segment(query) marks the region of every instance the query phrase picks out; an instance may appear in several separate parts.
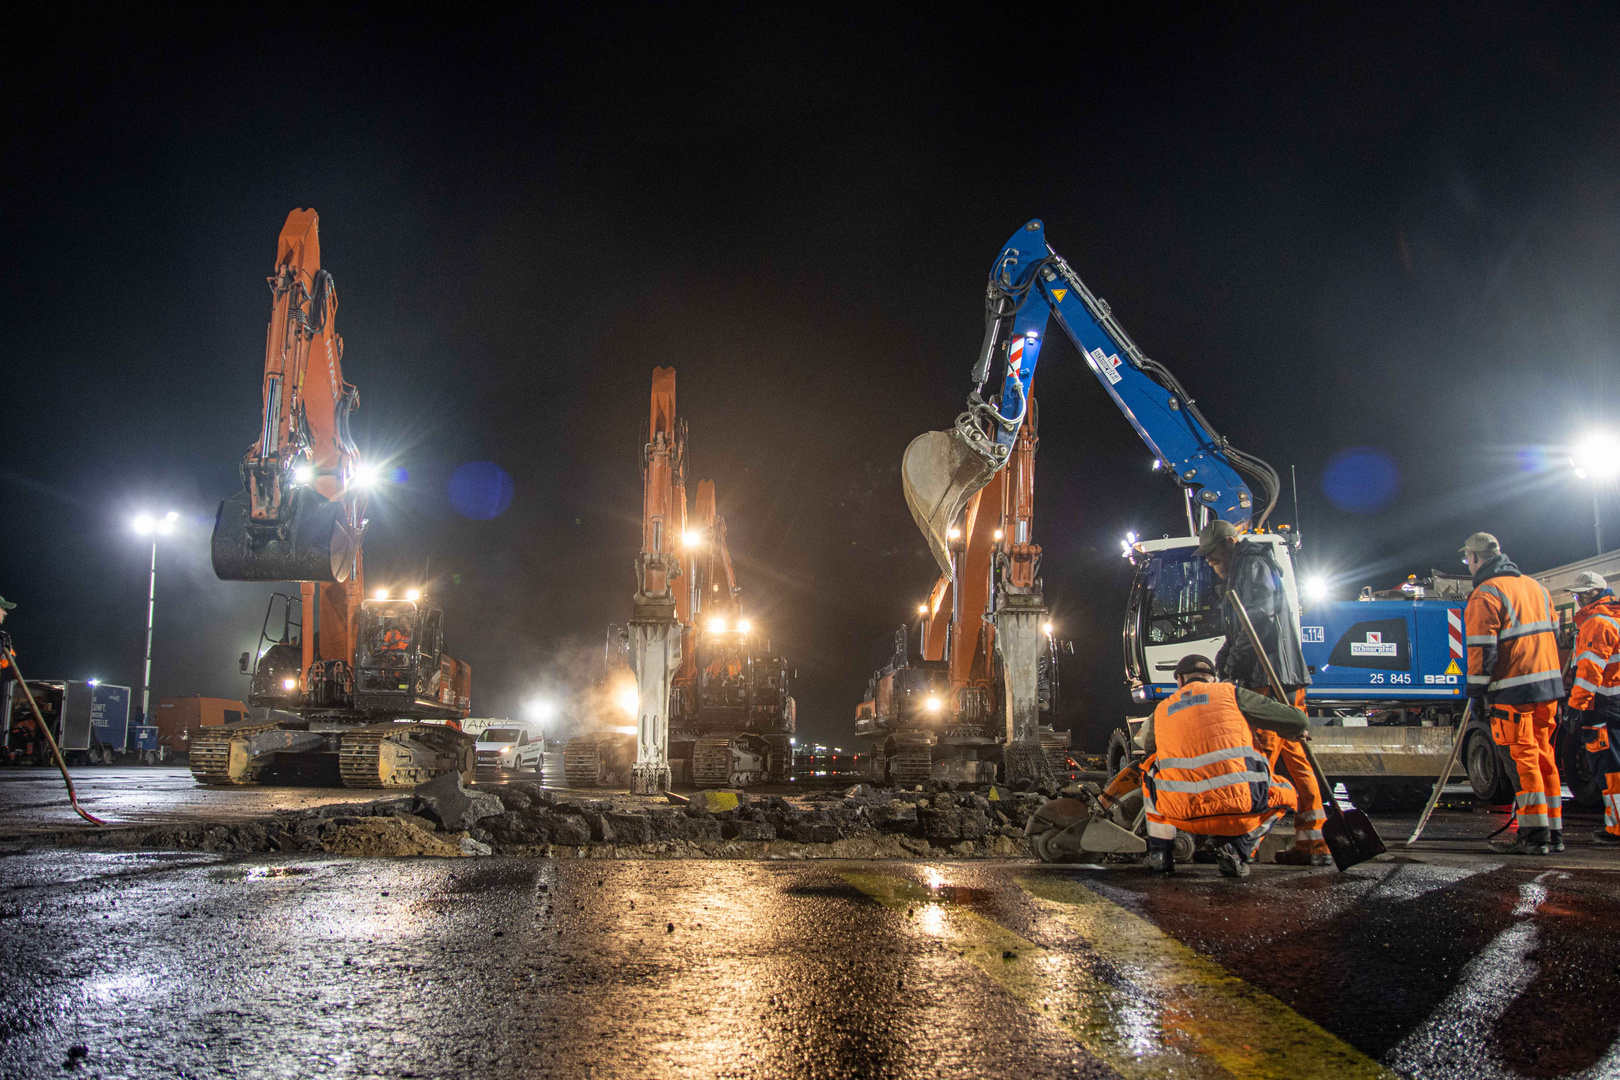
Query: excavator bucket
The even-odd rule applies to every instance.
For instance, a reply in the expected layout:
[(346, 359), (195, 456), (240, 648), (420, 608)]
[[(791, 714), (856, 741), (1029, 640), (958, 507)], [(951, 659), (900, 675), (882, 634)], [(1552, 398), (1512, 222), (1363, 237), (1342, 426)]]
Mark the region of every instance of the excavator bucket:
[(950, 527), (957, 522), (968, 502), (993, 479), (996, 468), (969, 445), (956, 430), (926, 432), (912, 441), (905, 452), (902, 463), (902, 486), (908, 506), (943, 572), (949, 574), (952, 570), (947, 535)]
[(293, 490), (281, 523), (252, 523), (247, 490), (221, 502), (211, 540), (211, 559), (216, 575), (220, 580), (341, 582), (349, 578), (361, 540), (362, 529), (352, 529), (343, 518), (344, 507), (305, 487)]

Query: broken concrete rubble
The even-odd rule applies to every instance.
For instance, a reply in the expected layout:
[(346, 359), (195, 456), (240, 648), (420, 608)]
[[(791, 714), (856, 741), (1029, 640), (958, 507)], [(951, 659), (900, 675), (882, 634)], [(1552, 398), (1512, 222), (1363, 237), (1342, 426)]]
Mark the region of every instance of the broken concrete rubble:
[(579, 797), (528, 783), (466, 788), (453, 775), (422, 786), (409, 796), (327, 806), (248, 822), (170, 824), (11, 837), (15, 841), (124, 849), (170, 848), (222, 852), (326, 852), (344, 855), (399, 855), (642, 858), (652, 857), (800, 858), (1027, 857), (1022, 828), (1044, 797), (1005, 789), (953, 790), (934, 784), (915, 791), (875, 790), (864, 784), (848, 790), (787, 798), (732, 792), (699, 793), (685, 805), (671, 805), (666, 799), (624, 795)]

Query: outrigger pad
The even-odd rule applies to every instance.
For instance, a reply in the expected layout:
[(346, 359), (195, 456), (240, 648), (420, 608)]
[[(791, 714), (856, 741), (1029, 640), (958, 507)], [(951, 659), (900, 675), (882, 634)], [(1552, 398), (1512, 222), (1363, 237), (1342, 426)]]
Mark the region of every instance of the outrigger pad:
[(251, 523), (249, 495), (245, 489), (220, 504), (211, 541), (211, 559), (217, 578), (229, 581), (284, 581), (343, 582), (349, 577), (363, 530), (350, 528), (344, 518), (345, 507), (306, 487), (292, 490), (281, 524)]
[(925, 432), (910, 443), (903, 457), (901, 473), (904, 495), (916, 523), (926, 539), (943, 574), (952, 571), (947, 531), (960, 517), (969, 500), (989, 483), (996, 470), (968, 445), (955, 430)]

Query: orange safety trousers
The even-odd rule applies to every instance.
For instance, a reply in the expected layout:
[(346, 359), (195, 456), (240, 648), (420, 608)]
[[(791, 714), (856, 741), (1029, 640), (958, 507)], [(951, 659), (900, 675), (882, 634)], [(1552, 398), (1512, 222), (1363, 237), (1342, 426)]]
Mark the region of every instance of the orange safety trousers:
[(1604, 810), (1604, 829), (1611, 835), (1620, 837), (1620, 748), (1615, 745), (1618, 740), (1611, 737), (1611, 724), (1620, 727), (1620, 721), (1612, 720), (1583, 728), (1585, 739), (1585, 748), (1592, 771), (1604, 775), (1605, 785), (1602, 795)]
[(1491, 722), (1493, 740), (1510, 751), (1518, 772), (1520, 790), (1516, 799), (1519, 834), (1525, 841), (1546, 843), (1550, 832), (1561, 832), (1561, 783), (1551, 739), (1557, 723), (1557, 702), (1543, 702), (1524, 705), (1492, 705)]
[[(1324, 797), (1301, 743), (1283, 738), (1274, 732), (1257, 728), (1254, 732), (1254, 744), (1268, 759), (1274, 772), (1282, 762), (1298, 794), (1298, 807), (1294, 813), (1295, 848), (1312, 854), (1331, 854), (1323, 836), (1323, 827), (1327, 816)], [(1295, 690), (1293, 704), (1303, 710), (1305, 706), (1305, 688)], [(1264, 689), (1257, 691), (1269, 697), (1274, 695)]]

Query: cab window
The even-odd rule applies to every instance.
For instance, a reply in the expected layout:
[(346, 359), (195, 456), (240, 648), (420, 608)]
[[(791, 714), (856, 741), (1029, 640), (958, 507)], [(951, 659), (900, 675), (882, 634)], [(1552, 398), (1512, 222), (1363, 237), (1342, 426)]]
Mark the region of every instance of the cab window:
[(1224, 632), (1216, 606), (1215, 579), (1209, 564), (1189, 549), (1156, 554), (1146, 576), (1148, 599), (1146, 642), (1148, 646), (1171, 645), (1219, 636)]

